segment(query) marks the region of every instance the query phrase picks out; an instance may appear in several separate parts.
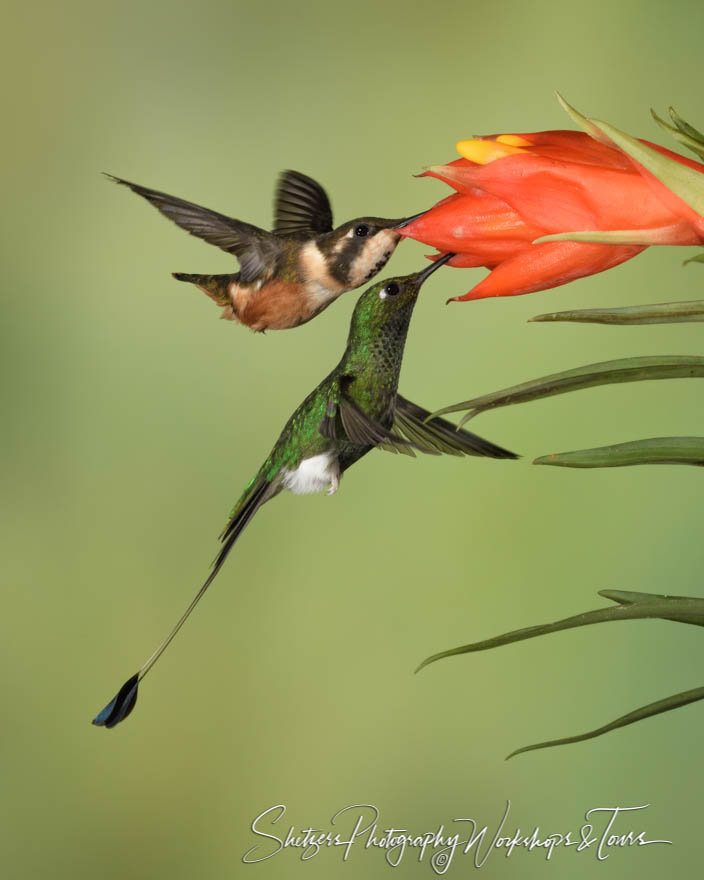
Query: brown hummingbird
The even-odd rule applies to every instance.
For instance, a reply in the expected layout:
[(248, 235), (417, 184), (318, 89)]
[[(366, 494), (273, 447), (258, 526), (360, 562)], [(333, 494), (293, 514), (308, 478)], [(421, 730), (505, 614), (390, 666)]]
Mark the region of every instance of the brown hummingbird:
[(239, 322), (258, 332), (296, 327), (314, 318), (340, 295), (367, 282), (383, 268), (401, 239), (399, 228), (414, 218), (388, 219), (373, 217), (356, 218), (334, 228), (329, 200), (321, 184), (301, 173), (287, 169), (280, 175), (275, 199), (274, 228), (271, 232), (181, 199), (108, 175), (113, 180), (145, 198), (167, 217), (190, 233), (234, 255), (239, 260), (240, 272), (212, 275), (172, 273), (176, 279), (193, 283), (223, 309), (221, 318)]

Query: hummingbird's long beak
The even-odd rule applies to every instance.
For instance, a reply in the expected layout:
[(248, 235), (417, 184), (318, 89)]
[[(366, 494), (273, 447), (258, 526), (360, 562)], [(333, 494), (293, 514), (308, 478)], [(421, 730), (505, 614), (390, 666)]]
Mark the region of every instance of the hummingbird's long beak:
[(444, 254), (425, 269), (416, 274), (416, 284), (420, 287), (430, 275), (443, 265), (456, 256), (456, 253), (452, 252)]
[(427, 210), (414, 215), (413, 215), (402, 220), (392, 227), (393, 229), (398, 230), (403, 228), (408, 225), (415, 220), (423, 216), (427, 211)]

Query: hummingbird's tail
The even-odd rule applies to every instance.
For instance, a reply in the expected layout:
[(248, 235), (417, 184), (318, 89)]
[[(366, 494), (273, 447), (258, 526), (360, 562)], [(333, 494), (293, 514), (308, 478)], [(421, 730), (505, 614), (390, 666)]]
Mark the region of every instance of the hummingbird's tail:
[(126, 718), (131, 712), (137, 700), (138, 685), (164, 652), (186, 621), (217, 575), (238, 538), (262, 505), (279, 491), (278, 483), (273, 483), (258, 476), (247, 489), (235, 508), (221, 536), (223, 546), (214, 561), (210, 573), (183, 614), (169, 634), (137, 672), (125, 682), (114, 698), (95, 716), (92, 723), (97, 726), (113, 727)]
[(231, 294), (231, 285), (238, 280), (238, 273), (230, 274), (209, 275), (175, 272), (171, 274), (176, 280), (192, 283), (216, 303), (223, 308), (222, 318), (228, 320), (237, 320), (237, 316), (234, 310)]

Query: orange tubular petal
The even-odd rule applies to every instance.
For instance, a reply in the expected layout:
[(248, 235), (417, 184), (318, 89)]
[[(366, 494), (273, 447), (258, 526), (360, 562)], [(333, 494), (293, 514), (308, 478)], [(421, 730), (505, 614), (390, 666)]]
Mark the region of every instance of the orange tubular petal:
[(609, 269), (635, 256), (646, 248), (639, 246), (618, 246), (586, 243), (564, 242), (551, 242), (532, 246), (496, 267), (489, 275), (465, 295), (453, 298), (457, 302), (491, 297), (520, 295), (556, 287), (574, 280)]
[(459, 253), (447, 264), (458, 268), (483, 267), (493, 267), (513, 258), (534, 246), (524, 241), (507, 239), (502, 241), (488, 242), (476, 242), (469, 251)]
[(625, 171), (572, 162), (557, 161), (532, 154), (514, 155), (483, 166), (433, 166), (429, 172), (446, 181), (459, 192), (470, 193), (479, 188), (505, 201), (529, 223), (543, 228), (550, 233), (558, 233), (566, 230), (647, 228), (669, 226), (679, 218), (656, 196), (636, 169)]
[(440, 168), (471, 167), (472, 163), (463, 158), (458, 158), (442, 166), (433, 166), (425, 167), (423, 171), (413, 176), (420, 178), (428, 176), (431, 177), (435, 177), (439, 176), (432, 172), (432, 168), (435, 167)]
[[(493, 242), (477, 242), (472, 245), (471, 252), (457, 253), (455, 257), (448, 261), (447, 265), (456, 268), (476, 268), (483, 267), (492, 269), (501, 263), (510, 259), (525, 250), (533, 246), (525, 241), (513, 240), (505, 240)], [(437, 260), (443, 253), (426, 255), (428, 259)]]
[[(509, 240), (511, 251), (515, 250), (514, 243), (530, 243), (545, 232), (542, 228), (525, 223), (521, 216), (500, 199), (486, 193), (478, 192), (472, 195), (455, 194), (439, 203), (424, 214), (400, 230), (405, 236), (430, 245), (444, 252), (449, 251), (471, 253), (487, 244), (494, 248)], [(498, 259), (504, 259), (510, 254), (505, 245)]]

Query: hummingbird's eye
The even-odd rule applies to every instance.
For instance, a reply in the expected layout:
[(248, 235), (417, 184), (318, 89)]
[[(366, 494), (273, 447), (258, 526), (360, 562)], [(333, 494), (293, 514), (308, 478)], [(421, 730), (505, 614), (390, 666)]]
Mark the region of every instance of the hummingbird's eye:
[(399, 294), (400, 290), (400, 286), (395, 282), (389, 282), (384, 286), (380, 292), (380, 298), (383, 299), (394, 297)]
[(354, 232), (357, 237), (366, 237), (369, 233), (370, 230), (368, 225), (364, 224), (360, 224), (355, 228)]

